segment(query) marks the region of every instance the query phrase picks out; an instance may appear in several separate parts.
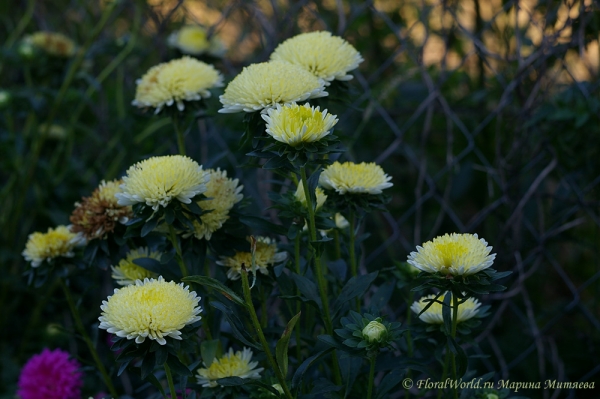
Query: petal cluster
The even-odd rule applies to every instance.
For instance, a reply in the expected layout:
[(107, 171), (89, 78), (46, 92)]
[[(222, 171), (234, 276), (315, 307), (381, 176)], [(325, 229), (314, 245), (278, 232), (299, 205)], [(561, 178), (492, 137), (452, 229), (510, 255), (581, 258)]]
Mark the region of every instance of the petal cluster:
[(276, 105), (303, 101), (313, 98), (323, 97), (329, 95), (325, 90), (325, 82), (299, 66), (282, 61), (272, 61), (268, 62), (253, 64), (246, 67), (229, 83), (220, 98), (223, 108), (219, 110), (220, 113), (251, 112), (275, 107)]
[(156, 274), (134, 263), (134, 260), (142, 258), (151, 258), (160, 261), (161, 257), (161, 252), (150, 251), (148, 247), (142, 247), (132, 250), (127, 253), (125, 258), (120, 260), (117, 266), (111, 266), (112, 272), (111, 277), (115, 280), (117, 284), (124, 286), (133, 284), (138, 280), (143, 280), (147, 278), (154, 278), (158, 276)]
[[(287, 258), (286, 252), (277, 252), (277, 246), (275, 241), (267, 237), (256, 237), (255, 265), (257, 270), (266, 275), (268, 274), (268, 267), (283, 261)], [(242, 267), (250, 270), (252, 263), (252, 256), (251, 252), (242, 252), (236, 251), (235, 255), (228, 257), (223, 257), (215, 263), (228, 268), (227, 273), (227, 277), (232, 280), (236, 280), (240, 278)]]
[(378, 165), (374, 163), (367, 163), (363, 162), (359, 164), (351, 162), (341, 163), (337, 161), (324, 169), (320, 176), (319, 183), (323, 188), (336, 191), (340, 194), (381, 194), (383, 189), (389, 188), (394, 184), (390, 182), (391, 177), (384, 173), (383, 169)]
[(129, 339), (134, 339), (137, 344), (144, 342), (146, 338), (157, 341), (161, 345), (165, 345), (167, 337), (181, 340), (181, 329), (186, 325), (194, 323), (201, 319), (200, 313), (202, 309), (199, 305), (200, 299), (194, 291), (190, 292), (187, 286), (170, 281), (166, 282), (160, 275), (158, 279), (151, 279), (137, 280), (135, 284), (130, 285), (114, 290), (114, 294), (103, 301), (101, 306), (102, 314), (99, 318), (100, 323), (99, 328), (104, 329), (112, 334)]
[(57, 257), (74, 257), (73, 249), (85, 241), (81, 235), (71, 231), (69, 227), (60, 225), (55, 228), (49, 228), (46, 233), (36, 232), (29, 235), (25, 249), (22, 253), (26, 261), (31, 262), (31, 267), (38, 267), (44, 260), (48, 261)]
[(33, 45), (46, 53), (53, 56), (67, 58), (73, 56), (76, 50), (76, 45), (70, 38), (60, 33), (41, 31), (29, 35), (24, 38), (24, 42)]
[(277, 141), (293, 146), (303, 143), (308, 143), (318, 141), (329, 134), (338, 121), (335, 115), (328, 114), (326, 110), (320, 111), (319, 107), (313, 107), (308, 104), (298, 105), (294, 103), (282, 105), (277, 104), (275, 108), (268, 109), (265, 114), (261, 115), (266, 122), (266, 132)]
[[(300, 181), (296, 190), (295, 195), (296, 200), (306, 207), (306, 198), (303, 183), (304, 182)], [(317, 210), (321, 208), (325, 202), (327, 198), (327, 196), (320, 187), (317, 187), (315, 191), (316, 199), (317, 204), (315, 209)]]
[[(443, 306), (444, 297), (452, 294), (446, 293), (435, 302), (424, 312), (419, 316), (421, 320), (429, 324), (443, 324)], [(458, 308), (457, 321), (459, 323), (470, 319), (477, 316), (481, 304), (477, 299), (469, 298), (464, 302), (459, 304)], [(436, 298), (436, 294), (434, 294), (423, 297), (411, 305), (411, 310), (417, 314), (419, 314), (430, 302)], [(451, 318), (453, 314), (451, 309)]]
[(164, 106), (170, 106), (175, 103), (181, 112), (185, 107), (184, 101), (197, 101), (211, 96), (209, 89), (223, 86), (223, 77), (214, 67), (189, 56), (185, 56), (181, 58), (159, 64), (149, 69), (143, 77), (137, 81), (136, 95), (132, 104), (141, 108), (154, 107), (156, 113), (160, 112)]
[(271, 55), (271, 60), (277, 60), (286, 61), (302, 67), (318, 77), (328, 82), (335, 79), (340, 80), (351, 80), (353, 76), (346, 73), (356, 69), (363, 59), (359, 52), (350, 44), (342, 38), (337, 36), (332, 36), (330, 32), (322, 31), (316, 31), (317, 32), (304, 33), (288, 39), (279, 45)]
[(204, 387), (215, 387), (218, 385), (217, 380), (223, 378), (230, 377), (234, 377), (254, 379), (260, 379), (260, 374), (265, 368), (257, 368), (258, 362), (252, 361), (253, 352), (248, 348), (243, 348), (243, 350), (234, 352), (231, 347), (228, 353), (218, 359), (214, 359), (210, 366), (198, 369), (197, 381)]
[(411, 252), (408, 258), (408, 263), (422, 271), (432, 273), (441, 273), (455, 275), (469, 275), (474, 274), (491, 266), (495, 258), (496, 254), (490, 254), (492, 248), (483, 238), (479, 239), (477, 234), (462, 234), (452, 233), (437, 237), (432, 240), (425, 243), (421, 246), (417, 246), (417, 252)]
[(168, 44), (172, 47), (179, 49), (183, 53), (197, 56), (206, 53), (216, 56), (221, 56), (225, 52), (225, 48), (221, 40), (215, 35), (209, 37), (207, 31), (204, 27), (197, 25), (187, 25), (170, 35), (168, 39)]

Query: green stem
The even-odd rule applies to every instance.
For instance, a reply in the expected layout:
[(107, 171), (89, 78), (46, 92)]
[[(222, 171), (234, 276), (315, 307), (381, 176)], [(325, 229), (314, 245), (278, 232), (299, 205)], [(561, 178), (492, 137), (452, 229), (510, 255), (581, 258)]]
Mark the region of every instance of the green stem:
[(375, 355), (370, 358), (370, 368), (369, 377), (368, 388), (367, 399), (371, 399), (372, 398), (372, 394), (374, 381), (374, 376), (376, 359), (377, 355)]
[(267, 326), (267, 302), (265, 297), (265, 293), (263, 288), (261, 284), (259, 291), (261, 303), (261, 324), (262, 328), (266, 328)]
[[(295, 254), (295, 270), (298, 275), (300, 275), (300, 257), (301, 235), (299, 231), (295, 239), (295, 248), (294, 246)], [(295, 327), (296, 351), (296, 357), (299, 365), (300, 364), (301, 354), (301, 331), (300, 327), (301, 323), (297, 322)], [(296, 301), (296, 315), (302, 310), (301, 308), (302, 306), (300, 301)], [(297, 289), (297, 296), (301, 295), (299, 289)]]
[(172, 122), (176, 133), (177, 139), (178, 148), (180, 155), (185, 155), (185, 143), (183, 131), (182, 131), (180, 126), (179, 125), (179, 119), (177, 115), (178, 111), (174, 111), (172, 118)]
[(356, 227), (356, 223), (354, 211), (350, 211), (349, 220), (350, 227), (349, 232), (349, 246), (350, 264), (352, 277), (357, 277), (358, 271), (355, 249), (356, 234), (355, 231)]
[(182, 277), (187, 277), (187, 270), (184, 263), (182, 254), (181, 249), (178, 242), (174, 227), (171, 225), (169, 225), (170, 240), (172, 244), (176, 251), (177, 257), (176, 255), (177, 259), (182, 275)]
[(164, 366), (164, 367), (170, 392), (171, 397), (172, 399), (176, 399), (177, 398), (176, 391), (174, 386), (172, 374), (170, 368), (166, 362), (165, 361)]
[(118, 395), (103, 364), (100, 359), (98, 354), (82, 322), (72, 297), (68, 288), (62, 279), (59, 279), (59, 283), (64, 293), (77, 329), (81, 335), (89, 350), (102, 376), (102, 378), (111, 395), (117, 399)]
[[(454, 340), (456, 337), (457, 324), (459, 300), (458, 296), (453, 293), (452, 298), (453, 305), (452, 306), (453, 315), (452, 320), (452, 328), (451, 335)], [(452, 370), (453, 380), (456, 381), (457, 379), (456, 358), (453, 352), (451, 354)], [(454, 399), (458, 399), (458, 390), (455, 386), (454, 391)]]
[[(449, 344), (447, 344), (446, 349), (446, 353), (445, 355), (443, 369), (441, 381), (442, 383), (445, 382), (447, 376), (447, 372), (450, 355), (451, 352)], [(437, 399), (441, 399), (443, 394), (443, 390), (439, 388), (438, 392)]]
[(263, 332), (259, 321), (252, 301), (248, 278), (248, 272), (243, 268), (241, 271), (242, 287), (247, 308), (251, 318), (252, 322), (267, 358), (267, 359), (277, 378), (284, 392), (285, 396), (289, 399), (294, 399), (286, 383), (285, 377), (282, 373), (275, 361), (272, 354)]
[(339, 236), (339, 230), (336, 228), (335, 227), (333, 237), (334, 235), (335, 254), (336, 259), (340, 259), (342, 258), (341, 253), (341, 246)]
[[(409, 306), (407, 309), (405, 324), (408, 328), (410, 328), (412, 316), (412, 312), (410, 306), (414, 300), (414, 292), (410, 290), (408, 302)], [(413, 356), (413, 343), (411, 334), (410, 330), (411, 329), (407, 330), (405, 335), (407, 343), (407, 354), (410, 360)], [(410, 389), (405, 389), (405, 396), (407, 399), (410, 398)], [(407, 378), (412, 378), (412, 371), (409, 369), (407, 372)]]

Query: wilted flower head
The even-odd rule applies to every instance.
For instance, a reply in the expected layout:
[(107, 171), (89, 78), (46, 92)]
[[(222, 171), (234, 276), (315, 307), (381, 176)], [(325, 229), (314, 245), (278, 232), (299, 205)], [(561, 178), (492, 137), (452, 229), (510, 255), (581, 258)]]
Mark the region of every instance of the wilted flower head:
[[(419, 316), (421, 320), (429, 324), (443, 324), (443, 302), (446, 295), (452, 295), (447, 293), (438, 298), (428, 309)], [(463, 322), (477, 316), (481, 304), (477, 299), (469, 298), (464, 302), (458, 305), (457, 323)], [(436, 294), (434, 294), (423, 297), (411, 305), (411, 310), (417, 314), (419, 314), (430, 302), (436, 298)], [(450, 314), (452, 319), (453, 313), (452, 308)]]
[(423, 244), (423, 246), (417, 246), (417, 252), (411, 252), (408, 258), (408, 262), (423, 272), (435, 273), (439, 272), (454, 275), (469, 275), (474, 274), (491, 266), (495, 258), (496, 254), (490, 254), (492, 248), (483, 238), (479, 239), (477, 234), (462, 234), (452, 233), (437, 237)]
[(83, 385), (83, 376), (80, 370), (81, 366), (76, 360), (69, 358), (69, 353), (58, 349), (52, 350), (44, 349), (41, 353), (33, 356), (29, 359), (22, 369), (19, 377), (17, 395), (21, 399), (77, 399), (81, 398), (81, 388)]
[(229, 377), (234, 377), (254, 379), (260, 379), (260, 374), (265, 368), (257, 368), (258, 362), (251, 362), (253, 353), (249, 348), (244, 347), (243, 351), (237, 351), (234, 353), (232, 348), (229, 349), (229, 352), (218, 359), (214, 359), (210, 366), (198, 369), (197, 381), (204, 387), (216, 387), (218, 379)]
[(128, 169), (127, 174), (123, 179), (124, 183), (120, 185), (121, 192), (115, 194), (119, 205), (132, 205), (138, 203), (144, 203), (156, 210), (161, 206), (165, 207), (174, 199), (186, 204), (191, 203), (191, 198), (206, 191), (209, 175), (205, 173), (197, 162), (188, 157), (179, 155), (155, 157), (144, 160), (135, 164)]
[[(255, 265), (257, 270), (266, 275), (268, 274), (268, 267), (285, 260), (288, 255), (284, 252), (277, 252), (277, 246), (275, 241), (267, 237), (256, 237)], [(232, 280), (236, 280), (240, 278), (242, 267), (250, 271), (252, 264), (252, 256), (251, 252), (240, 252), (236, 251), (235, 255), (228, 257), (223, 256), (216, 263), (222, 266), (228, 267), (227, 273), (227, 277)]]
[(223, 55), (225, 48), (222, 42), (218, 37), (214, 35), (209, 38), (207, 30), (203, 27), (198, 25), (188, 25), (183, 27), (169, 36), (168, 41), (169, 45), (178, 49), (183, 53), (194, 55), (200, 55), (204, 53), (210, 54), (214, 56), (219, 56)]
[(282, 61), (272, 61), (263, 63), (252, 64), (244, 68), (227, 86), (224, 93), (220, 98), (223, 108), (219, 110), (220, 113), (251, 112), (275, 107), (276, 105), (303, 101), (312, 98), (327, 96), (323, 80), (316, 77), (301, 67)]
[(48, 261), (58, 257), (74, 257), (73, 249), (85, 241), (81, 235), (76, 233), (71, 232), (68, 226), (59, 225), (54, 229), (50, 227), (46, 233), (36, 232), (29, 235), (25, 250), (22, 253), (26, 261), (31, 262), (31, 267), (38, 267), (44, 260)]
[[(296, 200), (306, 207), (306, 198), (304, 190), (303, 182), (299, 180), (298, 186), (296, 190), (295, 195)], [(327, 198), (323, 191), (320, 187), (317, 187), (315, 191), (317, 204), (315, 209), (317, 210), (321, 208), (325, 202)]]
[(190, 292), (189, 287), (172, 281), (167, 282), (160, 275), (158, 279), (137, 280), (135, 284), (130, 285), (114, 290), (114, 294), (103, 301), (101, 306), (102, 314), (99, 318), (100, 323), (99, 328), (107, 330), (109, 333), (135, 340), (139, 344), (144, 342), (147, 337), (157, 341), (161, 346), (166, 344), (166, 337), (181, 340), (181, 329), (200, 320), (199, 314), (202, 310), (198, 303), (200, 299), (194, 291)]
[(133, 284), (138, 280), (143, 280), (147, 278), (154, 278), (158, 276), (154, 273), (134, 263), (134, 260), (142, 258), (151, 258), (160, 261), (161, 257), (161, 252), (150, 251), (148, 247), (141, 247), (136, 249), (129, 251), (124, 259), (121, 259), (116, 267), (114, 266), (111, 267), (113, 272), (111, 276), (118, 284), (123, 286)]
[(347, 72), (356, 69), (363, 59), (356, 49), (343, 38), (336, 36), (332, 36), (330, 32), (322, 31), (313, 32), (300, 34), (285, 41), (279, 45), (271, 55), (271, 59), (285, 61), (298, 65), (311, 72), (316, 76), (329, 82), (335, 79), (340, 80), (348, 80), (352, 79), (352, 75), (348, 75)]
[(383, 169), (378, 165), (374, 163), (367, 163), (363, 162), (359, 164), (348, 162), (341, 163), (336, 161), (324, 169), (319, 178), (319, 184), (326, 189), (337, 191), (340, 194), (381, 194), (383, 190), (394, 185), (390, 183), (391, 177), (384, 173)]
[(24, 38), (23, 41), (36, 47), (50, 55), (58, 57), (70, 57), (74, 55), (76, 48), (75, 43), (68, 37), (60, 33), (40, 31), (29, 35)]
[(386, 326), (380, 322), (382, 321), (377, 319), (372, 321), (371, 321), (363, 328), (362, 333), (363, 337), (367, 342), (371, 343), (379, 341), (386, 335), (387, 331)]
[(329, 134), (334, 126), (338, 121), (335, 115), (328, 114), (326, 109), (322, 113), (318, 107), (313, 107), (308, 104), (298, 105), (294, 103), (282, 105), (276, 104), (275, 108), (268, 109), (265, 114), (261, 115), (266, 122), (266, 132), (277, 141), (293, 146), (303, 143), (308, 143), (318, 141)]
[(121, 180), (114, 180), (108, 182), (102, 181), (100, 185), (95, 189), (90, 197), (83, 197), (81, 202), (76, 202), (74, 211), (70, 217), (71, 224), (71, 231), (78, 233), (82, 233), (88, 240), (99, 238), (103, 238), (109, 233), (113, 232), (118, 223), (125, 223), (132, 215), (132, 210), (130, 206), (122, 206), (118, 204), (115, 196), (120, 190)]
[(136, 96), (132, 104), (141, 108), (152, 107), (156, 108), (155, 113), (160, 112), (164, 106), (170, 106), (176, 103), (178, 110), (183, 111), (185, 107), (184, 101), (197, 101), (211, 96), (209, 89), (223, 86), (223, 77), (214, 67), (210, 65), (188, 56), (187, 56), (154, 66), (137, 82)]

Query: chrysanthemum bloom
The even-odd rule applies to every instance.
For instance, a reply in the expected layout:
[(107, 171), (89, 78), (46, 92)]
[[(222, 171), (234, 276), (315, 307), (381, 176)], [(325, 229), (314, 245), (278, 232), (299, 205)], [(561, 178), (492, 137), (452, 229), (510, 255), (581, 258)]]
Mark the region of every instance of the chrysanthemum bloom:
[(336, 162), (326, 167), (319, 177), (319, 184), (326, 189), (334, 190), (340, 194), (381, 194), (383, 190), (394, 185), (390, 183), (391, 177), (384, 173), (383, 169), (378, 165), (374, 163), (367, 163), (363, 162), (359, 164), (351, 162), (340, 163)]
[(284, 105), (276, 104), (275, 108), (268, 109), (265, 114), (261, 115), (266, 122), (266, 132), (277, 141), (293, 146), (303, 143), (315, 142), (328, 135), (333, 127), (338, 121), (335, 115), (328, 114), (326, 109), (322, 113), (318, 107), (312, 107), (308, 104), (300, 105), (293, 103)]
[(31, 262), (31, 267), (38, 267), (44, 260), (48, 261), (58, 257), (74, 257), (73, 249), (84, 242), (83, 237), (79, 234), (72, 232), (68, 226), (59, 225), (55, 229), (49, 228), (47, 233), (36, 232), (29, 235), (25, 250), (22, 253), (26, 261)]
[(253, 353), (249, 348), (244, 347), (243, 351), (237, 351), (234, 353), (232, 348), (229, 349), (229, 352), (218, 359), (214, 359), (210, 366), (206, 368), (202, 368), (198, 369), (197, 381), (204, 387), (216, 387), (218, 379), (229, 377), (234, 377), (254, 379), (260, 379), (260, 374), (265, 368), (257, 368), (258, 362), (251, 362)]
[[(256, 237), (255, 265), (257, 270), (266, 276), (268, 273), (268, 267), (285, 260), (288, 255), (284, 252), (277, 252), (277, 246), (275, 241), (267, 237)], [(243, 266), (250, 271), (252, 264), (252, 256), (251, 252), (240, 252), (236, 251), (235, 255), (228, 257), (222, 257), (216, 264), (223, 266), (228, 267), (227, 273), (227, 277), (232, 280), (236, 280), (240, 278), (242, 267)]]
[(211, 96), (209, 89), (223, 86), (223, 77), (214, 67), (189, 56), (184, 57), (154, 66), (137, 82), (136, 96), (131, 104), (141, 108), (152, 107), (156, 108), (155, 113), (160, 112), (164, 106), (170, 106), (176, 103), (178, 110), (183, 111), (185, 107), (184, 101), (197, 101)]
[(47, 32), (41, 31), (43, 32), (37, 32), (29, 35), (24, 38), (24, 42), (32, 45), (40, 49), (50, 55), (58, 57), (70, 57), (74, 55), (76, 50), (76, 45), (71, 39), (61, 33)]
[(147, 337), (157, 341), (161, 346), (166, 344), (166, 337), (181, 340), (181, 329), (186, 325), (195, 323), (202, 318), (198, 315), (202, 310), (198, 303), (200, 299), (194, 291), (190, 292), (187, 286), (170, 281), (166, 282), (160, 275), (158, 279), (151, 279), (137, 280), (135, 284), (130, 285), (114, 290), (114, 294), (103, 301), (101, 306), (102, 314), (99, 318), (100, 323), (99, 328), (107, 330), (109, 333), (135, 340), (139, 344), (144, 342)]
[(206, 191), (209, 175), (205, 173), (197, 162), (188, 157), (179, 155), (155, 157), (144, 160), (135, 164), (128, 169), (127, 174), (123, 179), (124, 183), (120, 185), (121, 192), (114, 195), (118, 200), (118, 204), (124, 206), (139, 203), (144, 203), (156, 211), (161, 205), (165, 207), (174, 199), (186, 204), (191, 203), (191, 198)]
[(275, 107), (276, 105), (303, 101), (313, 98), (323, 97), (329, 95), (325, 90), (325, 81), (316, 77), (301, 67), (282, 61), (272, 61), (263, 63), (252, 64), (244, 68), (227, 86), (224, 93), (220, 98), (223, 108), (219, 110), (220, 113), (251, 112)]
[(188, 25), (171, 34), (168, 39), (168, 44), (172, 47), (179, 49), (181, 52), (192, 55), (199, 55), (206, 53), (216, 56), (222, 56), (225, 51), (225, 48), (222, 42), (218, 37), (214, 35), (209, 38), (206, 29), (198, 25)]
[[(302, 180), (299, 183), (295, 193), (296, 200), (306, 207), (306, 198)], [(327, 196), (320, 187), (317, 187), (315, 191), (316, 199), (317, 204), (315, 209), (320, 209), (326, 201)]]
[(445, 274), (458, 275), (469, 275), (474, 274), (491, 266), (495, 258), (496, 254), (490, 254), (492, 248), (483, 238), (479, 239), (477, 234), (462, 234), (452, 233), (437, 237), (423, 244), (423, 246), (417, 246), (417, 252), (411, 252), (408, 258), (408, 263), (425, 272), (434, 273), (440, 272)]
[(130, 206), (122, 206), (118, 204), (115, 196), (120, 190), (121, 180), (114, 180), (108, 182), (102, 181), (100, 185), (96, 188), (90, 197), (83, 197), (81, 202), (76, 202), (74, 211), (70, 217), (71, 224), (71, 231), (78, 233), (82, 233), (88, 240), (99, 238), (103, 238), (109, 233), (113, 232), (117, 224), (127, 222), (132, 215), (132, 210)]
[(228, 178), (226, 171), (221, 171), (219, 168), (216, 170), (207, 169), (206, 172), (210, 177), (205, 194), (210, 199), (197, 202), (198, 206), (204, 210), (209, 210), (211, 211), (200, 216), (202, 223), (194, 220), (194, 236), (199, 239), (205, 238), (206, 240), (210, 240), (213, 233), (222, 227), (229, 217), (229, 212), (235, 204), (242, 200), (243, 196), (241, 192), (244, 186), (238, 185), (240, 180)]
[(148, 247), (141, 247), (136, 249), (135, 249), (128, 252), (125, 258), (120, 260), (118, 265), (111, 267), (113, 272), (111, 276), (118, 284), (124, 286), (134, 284), (138, 280), (143, 280), (147, 278), (154, 278), (158, 276), (156, 274), (132, 262), (136, 259), (145, 258), (151, 258), (160, 261), (161, 257), (161, 252), (150, 251)]
[(81, 388), (83, 384), (83, 376), (80, 370), (80, 364), (74, 359), (69, 359), (69, 353), (58, 349), (53, 350), (45, 349), (40, 353), (31, 357), (22, 369), (19, 377), (17, 395), (21, 399), (77, 399), (81, 398)]
[[(457, 322), (458, 323), (471, 319), (477, 315), (481, 304), (477, 299), (469, 298), (458, 306)], [(443, 304), (436, 302), (434, 302), (428, 309), (419, 316), (421, 320), (429, 324), (443, 324)], [(411, 305), (411, 310), (417, 314), (418, 314), (437, 296), (434, 294), (423, 297)], [(450, 295), (447, 293), (436, 300), (443, 303), (445, 295)], [(451, 318), (453, 313), (453, 309), (451, 309)]]
[(330, 32), (322, 31), (316, 31), (316, 32), (304, 33), (288, 39), (279, 45), (271, 55), (271, 60), (277, 60), (286, 61), (302, 67), (312, 73), (316, 76), (329, 82), (335, 79), (344, 81), (352, 79), (352, 75), (347, 74), (347, 72), (356, 69), (363, 59), (356, 49), (343, 38), (336, 36), (332, 36)]

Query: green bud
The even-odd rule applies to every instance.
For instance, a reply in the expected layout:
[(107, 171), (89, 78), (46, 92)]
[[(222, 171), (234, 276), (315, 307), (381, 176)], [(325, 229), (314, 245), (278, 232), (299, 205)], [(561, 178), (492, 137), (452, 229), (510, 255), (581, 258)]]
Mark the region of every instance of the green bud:
[(0, 90), (0, 109), (7, 108), (10, 103), (12, 98), (11, 93), (5, 90)]
[(381, 323), (379, 318), (368, 323), (362, 331), (362, 334), (365, 340), (370, 343), (377, 342), (381, 340), (387, 332), (386, 327)]

